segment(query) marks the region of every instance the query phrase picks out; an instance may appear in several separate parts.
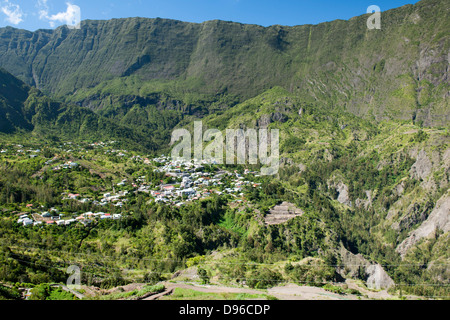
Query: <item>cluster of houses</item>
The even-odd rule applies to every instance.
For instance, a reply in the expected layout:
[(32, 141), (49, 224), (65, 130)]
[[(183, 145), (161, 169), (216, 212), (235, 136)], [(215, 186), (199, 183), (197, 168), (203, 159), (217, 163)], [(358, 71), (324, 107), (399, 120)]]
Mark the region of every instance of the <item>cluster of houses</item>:
[(24, 149), (23, 145), (17, 144), (16, 145), (12, 145), (9, 147), (13, 150), (6, 149), (2, 149), (0, 152), (0, 154), (9, 154), (14, 153), (17, 155), (27, 155), (31, 158), (36, 158), (41, 151), (40, 149), (32, 150), (34, 149)]
[[(110, 205), (121, 207), (127, 202), (131, 191), (135, 194), (142, 192), (151, 196), (149, 201), (177, 206), (182, 206), (187, 203), (209, 197), (214, 194), (221, 195), (229, 195), (239, 202), (243, 197), (243, 189), (247, 186), (256, 188), (260, 185), (249, 180), (247, 173), (258, 177), (258, 173), (246, 169), (242, 175), (236, 171), (232, 172), (224, 170), (211, 170), (211, 166), (217, 164), (206, 160), (195, 160), (173, 159), (164, 155), (151, 159), (138, 155), (133, 155), (130, 159), (153, 167), (155, 172), (159, 172), (172, 179), (164, 179), (166, 183), (162, 181), (158, 186), (147, 181), (146, 176), (141, 176), (130, 180), (124, 179), (116, 183), (112, 190), (105, 190), (101, 198), (97, 200), (76, 193), (62, 193), (62, 200), (73, 200), (83, 203), (89, 203), (100, 206)], [(16, 221), (24, 226), (45, 224), (52, 225), (68, 225), (79, 223), (87, 225), (94, 219), (120, 219), (122, 215), (113, 215), (101, 212), (95, 213), (90, 212), (68, 219), (63, 219), (61, 215), (50, 212), (45, 212), (41, 214), (36, 213), (29, 216), (24, 214)], [(72, 169), (79, 166), (78, 162), (68, 161), (51, 168), (55, 171), (65, 169)], [(104, 152), (111, 155), (124, 156), (129, 152), (123, 150), (111, 149)], [(105, 142), (91, 143), (90, 147), (103, 148), (115, 141)], [(65, 143), (61, 148), (73, 148), (82, 147), (71, 143)], [(11, 148), (18, 152), (23, 151), (21, 145), (17, 145)], [(48, 165), (57, 161), (56, 157), (44, 163)], [(35, 154), (41, 150), (27, 150)], [(1, 153), (6, 153), (9, 151), (2, 148)]]
[(56, 171), (63, 169), (72, 169), (77, 167), (80, 165), (76, 162), (68, 161), (64, 163), (53, 167), (53, 170)]
[(98, 148), (102, 148), (115, 143), (117, 141), (111, 141), (107, 142), (99, 141), (101, 142), (96, 142), (88, 145), (91, 147)]
[(62, 214), (58, 214), (58, 210), (52, 209), (52, 213), (50, 212), (44, 212), (40, 214), (37, 213), (31, 214), (31, 219), (28, 214), (22, 214), (17, 221), (18, 224), (22, 224), (24, 226), (50, 225), (65, 226), (71, 225), (76, 223), (80, 223), (85, 226), (89, 225), (94, 219), (103, 220), (107, 219), (118, 220), (122, 218), (122, 214), (112, 214), (101, 212), (94, 213), (92, 212), (87, 212), (80, 215), (74, 218), (67, 219), (63, 219), (64, 215)]
[[(208, 197), (215, 193), (219, 195), (228, 194), (237, 197), (243, 196), (242, 188), (246, 186), (258, 187), (259, 185), (246, 180), (243, 175), (222, 170), (213, 173), (205, 171), (205, 165), (215, 164), (205, 160), (199, 161), (194, 160), (188, 161), (181, 159), (173, 160), (163, 155), (163, 156), (153, 159), (153, 162), (159, 164), (158, 168), (153, 170), (157, 172), (163, 172), (168, 176), (172, 177), (178, 182), (171, 184), (162, 184), (154, 190), (149, 190), (149, 188), (141, 185), (137, 191), (148, 192), (154, 197), (156, 202), (160, 202), (172, 204), (178, 206), (184, 205), (187, 202), (193, 201)], [(243, 174), (257, 173), (246, 170)]]
[(96, 202), (93, 204), (98, 204), (103, 206), (108, 204), (111, 203), (115, 206), (118, 207), (122, 207), (124, 203), (128, 201), (128, 199), (122, 199), (127, 196), (128, 192), (127, 190), (123, 190), (116, 193), (114, 191), (113, 193), (109, 192), (105, 193), (102, 198), (100, 202)]
[(126, 190), (116, 192), (108, 192), (104, 193), (100, 201), (94, 200), (89, 197), (83, 196), (79, 194), (75, 193), (71, 193), (65, 194), (64, 192), (62, 200), (75, 200), (81, 203), (91, 203), (97, 205), (104, 206), (108, 204), (111, 204), (117, 207), (123, 207), (124, 203), (128, 201), (128, 199), (124, 199), (129, 192)]
[(17, 223), (22, 224), (23, 224), (23, 226), (33, 225), (34, 223), (34, 221), (33, 220), (29, 218), (27, 214), (24, 214), (20, 216), (17, 222)]
[(106, 149), (105, 154), (114, 154), (119, 157), (123, 157), (126, 156), (127, 150), (118, 150), (112, 149), (114, 150), (107, 150)]
[[(174, 182), (167, 184), (162, 183), (157, 186), (147, 184), (146, 180), (146, 176), (141, 176), (131, 181), (124, 179), (114, 185), (117, 187), (132, 187), (131, 192), (137, 193), (142, 192), (151, 195), (154, 201), (158, 203), (163, 203), (180, 206), (190, 202), (209, 197), (213, 194), (222, 195), (227, 194), (237, 198), (244, 196), (242, 190), (245, 186), (259, 187), (259, 184), (246, 180), (244, 176), (248, 174), (256, 174), (259, 172), (252, 172), (246, 169), (243, 175), (236, 172), (231, 172), (223, 170), (212, 172), (205, 167), (214, 164), (205, 160), (199, 161), (194, 160), (188, 161), (181, 159), (174, 160), (163, 155), (161, 157), (150, 159), (134, 155), (132, 159), (149, 164), (155, 164), (156, 168), (153, 171), (164, 173), (166, 177), (171, 177)], [(75, 200), (82, 203), (91, 202), (92, 204), (104, 206), (110, 204), (121, 208), (128, 200), (126, 198), (130, 191), (124, 190), (116, 192), (114, 187), (113, 191), (105, 192), (99, 201), (84, 197), (79, 194), (74, 194), (70, 193), (64, 196), (63, 200)]]

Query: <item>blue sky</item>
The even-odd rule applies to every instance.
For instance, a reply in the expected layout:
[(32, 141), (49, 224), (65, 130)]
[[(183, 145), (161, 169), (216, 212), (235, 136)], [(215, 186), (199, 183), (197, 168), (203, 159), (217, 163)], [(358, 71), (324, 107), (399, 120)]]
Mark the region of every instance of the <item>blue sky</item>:
[(216, 19), (267, 26), (276, 24), (294, 26), (292, 25), (312, 24), (339, 19), (346, 19), (366, 13), (367, 8), (371, 5), (377, 5), (383, 11), (404, 5), (419, 2), (415, 0), (277, 0), (137, 0), (0, 0), (0, 27), (11, 26), (34, 31), (41, 28), (51, 29), (64, 24), (70, 24), (78, 9), (82, 20), (90, 19), (95, 20), (130, 17), (168, 18), (191, 22), (200, 22)]

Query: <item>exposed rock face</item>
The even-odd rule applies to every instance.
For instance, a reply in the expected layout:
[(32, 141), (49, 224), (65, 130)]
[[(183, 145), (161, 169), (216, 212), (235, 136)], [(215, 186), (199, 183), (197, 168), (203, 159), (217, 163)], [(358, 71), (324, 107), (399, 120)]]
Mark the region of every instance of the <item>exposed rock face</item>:
[(337, 193), (337, 201), (343, 204), (350, 206), (352, 206), (352, 202), (350, 200), (348, 190), (348, 186), (344, 183), (338, 177), (334, 177), (327, 181), (327, 185), (329, 189), (335, 189)]
[(365, 266), (370, 263), (360, 254), (354, 254), (349, 251), (342, 246), (339, 253), (342, 262), (344, 266), (343, 268), (337, 268), (337, 272), (345, 278), (358, 278), (364, 275), (365, 270)]
[(440, 198), (435, 207), (431, 213), (428, 217), (425, 222), (423, 222), (419, 228), (411, 232), (407, 238), (396, 248), (396, 251), (404, 258), (408, 250), (413, 246), (420, 240), (433, 235), (437, 229), (439, 229), (445, 232), (450, 231), (450, 192), (446, 192), (448, 193)]
[(283, 157), (281, 157), (280, 160), (280, 166), (291, 166), (295, 164), (293, 160), (289, 158)]
[(271, 119), (272, 117), (272, 120), (277, 122), (281, 122), (283, 123), (287, 121), (287, 116), (280, 112), (275, 112), (274, 114), (273, 112)]
[(397, 194), (398, 196), (399, 194), (399, 196), (403, 194), (405, 185), (404, 181), (401, 182), (401, 183), (397, 185), (394, 189)]
[(330, 162), (334, 159), (334, 157), (328, 149), (325, 149), (324, 154), (324, 159), (325, 159)]
[(257, 126), (262, 129), (267, 129), (269, 125), (272, 121), (271, 116), (270, 114), (265, 114), (260, 117), (257, 122)]
[(299, 172), (303, 172), (306, 171), (307, 168), (304, 164), (300, 163), (298, 164), (299, 170)]
[(424, 180), (431, 174), (432, 168), (432, 164), (430, 160), (427, 156), (426, 152), (422, 149), (419, 153), (417, 157), (416, 161), (413, 165), (410, 170), (411, 177), (415, 179), (420, 179)]
[(344, 277), (349, 278), (362, 278), (366, 279), (366, 284), (368, 288), (378, 290), (387, 289), (396, 284), (384, 270), (381, 265), (372, 263), (366, 259), (360, 254), (354, 254), (349, 251), (342, 246), (339, 253), (343, 264), (345, 268), (338, 268), (337, 272)]
[(372, 191), (368, 190), (365, 191), (367, 198), (368, 199), (356, 199), (355, 202), (355, 206), (359, 208), (363, 206), (367, 210), (371, 205), (372, 207)]
[(367, 267), (366, 268), (366, 274), (368, 277), (366, 281), (367, 287), (371, 289), (374, 289), (379, 290), (388, 288), (396, 284), (394, 282), (379, 264), (375, 264), (377, 265), (371, 265)]
[(270, 124), (274, 122), (279, 122), (283, 123), (287, 121), (287, 119), (288, 119), (286, 115), (282, 113), (277, 111), (277, 112), (270, 114), (265, 114), (260, 117), (257, 122), (257, 126), (262, 129), (267, 129), (269, 125)]
[(348, 190), (348, 186), (343, 183), (344, 182), (339, 182), (339, 183), (336, 187), (337, 193), (338, 191), (338, 196), (337, 200), (341, 203), (346, 205), (351, 206), (351, 202), (349, 198)]
[(286, 202), (284, 202), (278, 205), (271, 209), (269, 214), (265, 216), (265, 221), (266, 225), (270, 225), (281, 224), (287, 222), (287, 221), (303, 214), (303, 211), (295, 206), (296, 205)]
[(407, 208), (407, 214), (402, 217), (400, 221), (394, 223), (392, 226), (393, 229), (401, 231), (404, 230), (409, 229), (418, 224), (423, 222), (427, 219), (429, 214), (433, 208), (434, 205), (432, 201), (429, 200), (422, 203), (418, 203), (414, 202)]

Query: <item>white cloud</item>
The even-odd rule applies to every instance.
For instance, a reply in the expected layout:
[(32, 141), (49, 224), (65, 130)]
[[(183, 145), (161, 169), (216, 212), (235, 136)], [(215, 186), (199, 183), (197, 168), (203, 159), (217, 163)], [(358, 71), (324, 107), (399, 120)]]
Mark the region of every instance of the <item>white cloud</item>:
[(38, 0), (38, 5), (37, 5), (40, 10), (39, 11), (39, 17), (41, 20), (48, 19), (49, 12), (49, 8), (47, 4), (47, 1), (49, 0)]
[(0, 9), (7, 17), (6, 20), (11, 23), (15, 25), (16, 25), (23, 21), (22, 17), (24, 16), (24, 15), (19, 5), (15, 4), (9, 2), (9, 0), (4, 0)]
[(58, 22), (68, 25), (70, 27), (79, 27), (81, 19), (81, 10), (79, 6), (72, 4), (68, 2), (66, 3), (67, 7), (66, 11), (51, 15), (49, 13), (49, 8), (47, 4), (47, 0), (38, 0), (38, 5), (40, 8), (39, 12), (39, 16), (41, 20), (48, 20), (51, 27), (55, 27), (57, 21)]

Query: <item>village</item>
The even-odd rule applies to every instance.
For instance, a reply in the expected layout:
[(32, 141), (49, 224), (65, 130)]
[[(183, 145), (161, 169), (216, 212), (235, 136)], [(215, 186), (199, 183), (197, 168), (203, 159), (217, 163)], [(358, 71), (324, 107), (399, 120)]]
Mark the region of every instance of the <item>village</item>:
[[(226, 170), (207, 160), (195, 160), (173, 159), (164, 155), (152, 158), (130, 153), (126, 150), (108, 148), (114, 141), (107, 143), (101, 142), (87, 145), (89, 147), (73, 144), (69, 142), (59, 146), (60, 151), (71, 156), (77, 153), (78, 157), (83, 158), (80, 154), (88, 154), (90, 149), (100, 149), (102, 153), (108, 156), (120, 157), (123, 161), (131, 160), (137, 163), (139, 167), (145, 167), (165, 177), (158, 183), (151, 183), (145, 175), (116, 181), (98, 197), (72, 191), (61, 193), (61, 201), (72, 201), (97, 207), (116, 207), (115, 212), (122, 210), (124, 212), (112, 214), (103, 212), (83, 212), (66, 216), (54, 208), (39, 212), (19, 212), (17, 223), (26, 226), (34, 226), (47, 225), (66, 226), (73, 225), (78, 223), (87, 226), (95, 220), (102, 220), (106, 219), (117, 220), (127, 215), (124, 205), (138, 195), (143, 194), (149, 203), (153, 202), (178, 207), (213, 196), (228, 196), (231, 202), (245, 202), (244, 188), (259, 188), (260, 184), (253, 181), (259, 177), (259, 172), (244, 169), (240, 174), (237, 170)], [(44, 162), (44, 167), (54, 172), (75, 170), (81, 167), (79, 162), (67, 159), (61, 163), (56, 157)], [(26, 149), (21, 145), (15, 145), (12, 150), (2, 149), (2, 154), (8, 154), (34, 159), (43, 152), (39, 149)], [(28, 209), (34, 209), (30, 203)]]
[(186, 203), (209, 197), (213, 194), (222, 195), (229, 195), (235, 198), (241, 198), (245, 195), (242, 191), (245, 186), (257, 187), (261, 184), (251, 182), (245, 178), (251, 175), (258, 174), (247, 169), (241, 174), (220, 169), (214, 172), (210, 172), (204, 168), (215, 164), (206, 160), (197, 161), (196, 159), (190, 161), (184, 160), (174, 160), (164, 156), (153, 159), (153, 162), (162, 165), (154, 170), (157, 172), (163, 172), (168, 176), (172, 177), (176, 182), (169, 184), (161, 184), (158, 190), (151, 190), (143, 184), (138, 189), (139, 192), (148, 192), (153, 196), (156, 202), (162, 202), (177, 206), (181, 206)]

